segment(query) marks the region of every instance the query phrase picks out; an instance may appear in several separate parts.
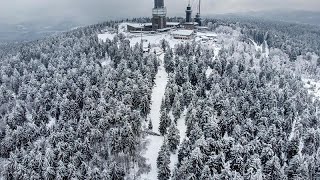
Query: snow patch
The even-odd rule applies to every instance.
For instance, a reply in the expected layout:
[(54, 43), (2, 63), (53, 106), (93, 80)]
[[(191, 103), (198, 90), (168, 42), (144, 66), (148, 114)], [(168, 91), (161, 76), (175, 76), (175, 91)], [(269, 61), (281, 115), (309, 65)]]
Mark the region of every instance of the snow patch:
[[(174, 31), (174, 30), (167, 32), (151, 34), (147, 32), (135, 33), (131, 33), (127, 31), (127, 25), (133, 24), (131, 23), (120, 23), (118, 29), (118, 33), (122, 33), (130, 42), (131, 47), (133, 47), (136, 43), (140, 43), (142, 41), (147, 44), (150, 44), (152, 47), (160, 45), (160, 41), (163, 39), (167, 40), (172, 49), (173, 48), (178, 44), (182, 43), (191, 42), (193, 41), (193, 39), (189, 40), (185, 40), (175, 39), (173, 38), (173, 34), (177, 32), (188, 32), (188, 34), (192, 31), (188, 30), (184, 30)], [(208, 46), (211, 47), (215, 44), (214, 39), (215, 41), (218, 35), (212, 32), (197, 32), (194, 40), (199, 41), (204, 40), (208, 40), (209, 43)], [(113, 40), (113, 39), (117, 34), (111, 31), (106, 31), (106, 32), (102, 34), (98, 34), (98, 38), (105, 42), (108, 39)]]
[(292, 128), (289, 136), (288, 139), (290, 142), (292, 140), (295, 134), (296, 125), (297, 121), (297, 119), (294, 119), (293, 123), (292, 124)]
[(320, 98), (320, 82), (313, 79), (303, 78), (302, 81), (304, 82), (304, 86), (308, 91), (309, 94), (313, 95), (317, 98)]
[(255, 50), (262, 53), (265, 57), (269, 57), (270, 50), (268, 45), (266, 41), (263, 42), (263, 44), (259, 45), (253, 40), (251, 39), (249, 39), (253, 44), (255, 48)]
[(206, 71), (206, 78), (209, 78), (210, 74), (213, 72), (213, 68), (212, 70), (209, 66), (208, 69)]
[(106, 39), (113, 40), (116, 35), (115, 33), (106, 32), (103, 34), (98, 34), (98, 38), (102, 40), (104, 42), (106, 42), (108, 40)]
[(47, 128), (50, 128), (54, 126), (56, 122), (56, 119), (50, 116), (47, 118), (49, 118), (49, 122), (47, 124)]

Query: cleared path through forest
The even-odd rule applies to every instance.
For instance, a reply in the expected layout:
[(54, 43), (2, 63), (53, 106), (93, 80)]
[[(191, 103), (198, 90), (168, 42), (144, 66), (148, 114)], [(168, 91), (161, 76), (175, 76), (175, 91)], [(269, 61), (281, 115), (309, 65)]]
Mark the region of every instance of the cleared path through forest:
[[(160, 65), (155, 81), (155, 85), (153, 88), (151, 99), (151, 107), (150, 116), (153, 126), (153, 132), (158, 133), (159, 133), (158, 128), (159, 128), (160, 116), (160, 109), (161, 103), (165, 93), (165, 89), (167, 84), (168, 78), (168, 76), (163, 65), (164, 54), (159, 55), (160, 62), (161, 60)], [(149, 142), (148, 146), (147, 144), (147, 149), (144, 156), (145, 157), (147, 158), (147, 163), (151, 165), (151, 170), (148, 174), (144, 174), (141, 176), (143, 180), (156, 180), (157, 178), (157, 167), (156, 162), (158, 154), (158, 153), (163, 142), (163, 137), (148, 135), (147, 139)]]

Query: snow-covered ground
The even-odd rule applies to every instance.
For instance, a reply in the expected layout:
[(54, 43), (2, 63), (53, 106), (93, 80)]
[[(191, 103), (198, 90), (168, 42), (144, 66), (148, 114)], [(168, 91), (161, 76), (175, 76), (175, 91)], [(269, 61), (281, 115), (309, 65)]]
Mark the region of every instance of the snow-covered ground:
[(317, 81), (313, 79), (303, 78), (302, 81), (304, 82), (304, 86), (307, 90), (308, 89), (309, 94), (311, 94), (318, 98), (320, 97), (320, 81)]
[[(218, 35), (212, 32), (199, 32), (195, 33), (195, 35), (194, 39), (188, 40), (173, 39), (172, 33), (176, 30), (172, 30), (168, 32), (167, 32), (152, 34), (151, 34), (147, 32), (137, 33), (133, 33), (127, 32), (127, 25), (131, 23), (121, 23), (119, 26), (118, 32), (124, 34), (125, 37), (129, 40), (130, 40), (130, 45), (133, 46), (137, 43), (141, 42), (142, 39), (143, 43), (150, 44), (151, 46), (155, 46), (159, 45), (160, 41), (164, 38), (170, 44), (171, 48), (174, 48), (176, 44), (188, 42), (194, 41), (192, 40), (199, 41), (205, 40), (207, 41), (202, 44), (206, 44), (210, 47), (217, 48), (219, 48), (214, 41), (218, 36)], [(111, 32), (107, 31), (102, 34), (98, 34), (98, 38), (103, 41), (105, 41), (108, 39), (113, 40), (113, 38), (117, 35), (113, 32)]]
[[(160, 109), (163, 96), (164, 97), (166, 85), (168, 80), (168, 76), (163, 65), (163, 62), (164, 54), (160, 54), (159, 59), (161, 60), (161, 64), (159, 68), (158, 73), (156, 76), (155, 85), (153, 89), (152, 94), (151, 100), (152, 102), (151, 107), (150, 116), (153, 126), (153, 132), (159, 133), (158, 132), (159, 125), (160, 119)], [(147, 149), (144, 156), (147, 158), (147, 163), (151, 165), (151, 170), (148, 174), (144, 174), (140, 177), (144, 180), (156, 180), (157, 178), (157, 161), (158, 153), (160, 150), (161, 146), (163, 143), (164, 138), (159, 136), (152, 136), (150, 135), (146, 138), (149, 142), (148, 146), (147, 144)]]
[(163, 65), (164, 54), (161, 54), (159, 57), (160, 61), (161, 61), (157, 76), (156, 77), (155, 83), (155, 87), (153, 88), (151, 101), (152, 101), (151, 109), (150, 113), (150, 117), (152, 121), (153, 125), (153, 131), (157, 133), (159, 133), (159, 126), (160, 112), (160, 108), (162, 100), (162, 98), (164, 98), (165, 91), (168, 79), (168, 76)]
[[(178, 40), (173, 38), (170, 32), (159, 33), (153, 34), (147, 33), (141, 32), (143, 33), (133, 33), (127, 32), (127, 25), (131, 23), (122, 23), (119, 25), (119, 29), (118, 32), (124, 34), (126, 38), (130, 40), (130, 45), (133, 46), (137, 43), (140, 43), (142, 39), (143, 41), (143, 42), (148, 44), (155, 45), (159, 44), (162, 39), (164, 39), (168, 41), (171, 47), (173, 47), (177, 44), (184, 42), (186, 42), (182, 40)], [(103, 41), (107, 41), (105, 40), (108, 39), (112, 40), (116, 34), (115, 33), (106, 31), (105, 33), (97, 35), (99, 36), (97, 37)]]
[[(188, 110), (184, 110), (184, 111), (181, 116), (182, 117), (177, 120), (177, 129), (179, 130), (180, 136), (180, 144), (186, 137), (186, 133), (187, 127), (185, 123), (185, 118), (187, 111)], [(175, 164), (178, 163), (178, 155), (177, 153), (179, 152), (174, 153), (176, 154), (171, 154), (170, 159), (171, 163), (170, 161), (170, 165), (171, 173), (172, 173), (175, 167)], [(178, 150), (179, 148), (181, 146), (178, 146)]]
[(106, 32), (103, 34), (98, 34), (98, 38), (105, 42), (107, 39), (112, 40), (113, 40), (113, 38), (117, 35), (114, 33)]
[(47, 124), (47, 128), (52, 128), (56, 122), (56, 119), (51, 117), (50, 115), (49, 118), (49, 122)]
[[(269, 57), (269, 54), (270, 50), (268, 45), (266, 41), (265, 40), (263, 44), (259, 45), (254, 41), (251, 39), (250, 40), (253, 44), (256, 50), (257, 51), (261, 52), (264, 56), (265, 54), (265, 57)], [(265, 47), (263, 47), (263, 45), (264, 43)]]
[(293, 138), (295, 134), (296, 127), (297, 121), (297, 119), (293, 119), (295, 120), (293, 121), (291, 131), (289, 135), (288, 139), (290, 142)]
[(213, 68), (212, 70), (209, 66), (208, 69), (206, 71), (206, 78), (209, 78), (212, 72), (213, 72)]

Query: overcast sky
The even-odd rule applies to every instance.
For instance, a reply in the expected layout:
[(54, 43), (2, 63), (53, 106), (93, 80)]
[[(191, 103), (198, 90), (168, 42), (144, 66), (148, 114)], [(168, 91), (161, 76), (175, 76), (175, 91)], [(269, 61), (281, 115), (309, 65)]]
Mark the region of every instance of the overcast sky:
[[(39, 20), (60, 21), (65, 19), (78, 20), (79, 22), (92, 23), (108, 19), (137, 17), (146, 16), (150, 16), (153, 4), (153, 0), (1, 0), (0, 7), (0, 22), (10, 23), (26, 22)], [(255, 10), (266, 10), (283, 8), (288, 9), (293, 9), (319, 11), (320, 4), (320, 0), (202, 0), (203, 4), (202, 7), (204, 15), (239, 12), (243, 12)], [(189, 0), (165, 0), (169, 16), (184, 16), (184, 10), (188, 1)], [(192, 2), (196, 0), (191, 0)]]

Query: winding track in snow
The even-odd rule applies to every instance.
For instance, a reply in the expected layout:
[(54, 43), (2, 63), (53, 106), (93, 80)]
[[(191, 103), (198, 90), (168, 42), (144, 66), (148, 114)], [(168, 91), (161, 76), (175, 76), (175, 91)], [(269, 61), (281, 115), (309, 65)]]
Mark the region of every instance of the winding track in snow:
[[(151, 100), (151, 107), (150, 116), (153, 126), (153, 132), (159, 133), (158, 128), (159, 128), (160, 116), (160, 109), (163, 96), (164, 97), (166, 85), (168, 80), (168, 76), (163, 65), (164, 54), (159, 55), (160, 62), (161, 60), (160, 65), (155, 81), (155, 85), (152, 91)], [(150, 172), (141, 176), (141, 179), (146, 180), (156, 180), (157, 178), (157, 167), (156, 162), (158, 154), (158, 153), (163, 142), (163, 137), (148, 135), (147, 139), (149, 142), (144, 157), (147, 158), (147, 164), (151, 164), (151, 168)]]

